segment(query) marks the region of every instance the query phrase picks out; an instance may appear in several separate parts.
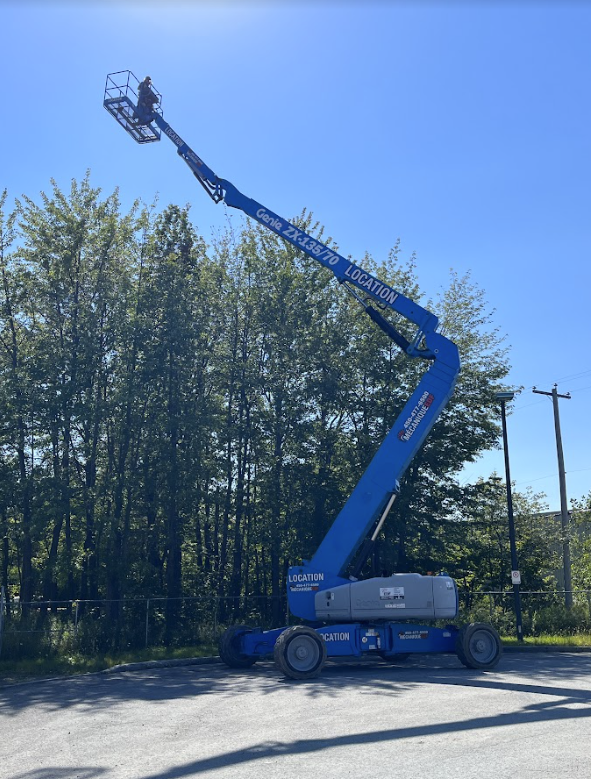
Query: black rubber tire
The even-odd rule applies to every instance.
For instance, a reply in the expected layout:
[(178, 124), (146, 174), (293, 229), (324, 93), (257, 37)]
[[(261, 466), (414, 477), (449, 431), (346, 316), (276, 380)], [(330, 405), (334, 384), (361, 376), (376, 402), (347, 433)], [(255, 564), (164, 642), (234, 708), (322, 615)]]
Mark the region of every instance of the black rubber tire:
[(240, 636), (251, 631), (250, 627), (242, 625), (232, 626), (225, 630), (220, 639), (218, 647), (221, 660), (228, 666), (232, 668), (247, 668), (252, 666), (256, 662), (257, 658), (244, 655), (240, 652), (239, 643)]
[(496, 630), (490, 625), (483, 623), (474, 623), (466, 626), (461, 629), (456, 640), (456, 653), (463, 665), (470, 669), (487, 670), (494, 668), (498, 663), (502, 654), (502, 646), (500, 638)]
[(406, 661), (410, 657), (411, 653), (396, 653), (390, 654), (383, 652), (379, 652), (380, 657), (387, 663), (397, 663)]
[(293, 626), (283, 631), (278, 638), (274, 648), (274, 657), (276, 665), (288, 678), (299, 680), (314, 678), (320, 674), (325, 663), (327, 657), (325, 642), (315, 630), (306, 626)]

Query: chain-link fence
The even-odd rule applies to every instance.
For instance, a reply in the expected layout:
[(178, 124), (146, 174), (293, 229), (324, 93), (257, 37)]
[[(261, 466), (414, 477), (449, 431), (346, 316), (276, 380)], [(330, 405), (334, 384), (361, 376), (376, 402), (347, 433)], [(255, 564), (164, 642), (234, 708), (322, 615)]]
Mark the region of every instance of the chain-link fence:
[[(90, 656), (110, 652), (119, 652), (162, 646), (201, 646), (213, 648), (224, 629), (231, 624), (255, 625), (267, 629), (290, 624), (290, 616), (285, 595), (280, 598), (265, 596), (220, 597), (208, 595), (178, 598), (156, 598), (105, 600), (40, 601), (24, 603), (17, 600), (7, 601), (2, 591), (0, 598), (0, 658), (5, 659), (45, 657), (54, 654), (72, 652)], [(591, 633), (591, 590), (573, 591), (573, 607), (565, 608), (565, 591), (521, 591), (521, 597), (524, 635)], [(515, 616), (513, 590), (507, 591), (473, 592), (460, 591), (460, 605), (459, 622), (479, 621), (492, 624), (505, 636), (515, 636)]]
[(176, 598), (155, 597), (151, 598), (19, 602), (18, 598), (7, 603), (3, 593), (0, 602), (0, 653), (1, 659), (32, 658), (70, 651), (86, 655), (92, 655), (161, 646), (214, 646), (223, 630), (230, 624), (245, 624), (256, 625), (266, 629), (290, 623), (286, 597), (275, 598), (264, 596), (219, 597), (210, 595)]
[[(567, 609), (565, 602), (567, 593), (563, 589), (552, 591), (520, 591), (523, 631), (524, 636), (557, 635), (574, 635), (578, 633), (591, 633), (591, 590), (577, 590), (569, 591), (572, 596), (572, 607)], [(487, 622), (495, 626), (503, 636), (516, 636), (515, 600), (513, 590), (505, 591), (474, 592), (460, 591), (460, 618), (464, 621), (474, 621)]]

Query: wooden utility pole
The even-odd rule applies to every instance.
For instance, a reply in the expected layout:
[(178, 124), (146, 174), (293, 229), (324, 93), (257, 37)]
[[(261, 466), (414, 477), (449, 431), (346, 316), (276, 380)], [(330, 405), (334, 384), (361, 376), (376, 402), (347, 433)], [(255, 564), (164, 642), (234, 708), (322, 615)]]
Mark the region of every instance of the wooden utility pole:
[(558, 398), (571, 399), (570, 393), (563, 395), (557, 393), (557, 385), (555, 384), (551, 392), (544, 392), (533, 388), (534, 393), (552, 397), (559, 473), (560, 500), (562, 533), (565, 604), (567, 608), (571, 608), (573, 604), (570, 547), (570, 515), (568, 509), (565, 472), (558, 403)]

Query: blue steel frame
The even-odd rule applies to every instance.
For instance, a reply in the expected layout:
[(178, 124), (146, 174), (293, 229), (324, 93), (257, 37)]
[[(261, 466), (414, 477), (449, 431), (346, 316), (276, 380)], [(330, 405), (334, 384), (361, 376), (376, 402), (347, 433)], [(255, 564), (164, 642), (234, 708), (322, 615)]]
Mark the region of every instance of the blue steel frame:
[[(233, 184), (217, 176), (165, 120), (159, 107), (149, 113), (132, 104), (134, 123), (123, 121), (117, 110), (121, 102), (130, 102), (129, 83), (138, 81), (129, 70), (107, 76), (104, 106), (137, 142), (143, 143), (160, 140), (160, 131), (176, 145), (177, 152), (212, 199), (238, 209), (323, 265), (363, 304), (371, 318), (384, 320), (367, 302), (368, 298), (376, 302), (381, 310), (390, 309), (418, 327), (409, 342), (389, 324), (378, 323), (411, 358), (425, 359), (431, 363), (311, 560), (289, 569), (287, 585), (290, 610), (295, 615), (312, 622), (316, 619), (314, 601), (316, 593), (351, 581), (346, 576), (347, 568), (398, 488), (398, 483), (453, 393), (460, 367), (459, 352), (454, 343), (436, 331), (438, 320), (436, 316), (285, 219), (239, 191)], [(325, 638), (329, 655), (357, 655), (365, 651), (378, 649), (387, 653), (453, 651), (457, 631), (455, 627), (438, 628), (382, 622), (372, 625), (353, 623), (316, 628)], [(282, 629), (272, 631), (252, 631), (244, 635), (242, 649), (246, 654), (256, 655), (269, 653)], [(325, 637), (350, 635), (348, 640)]]
[[(328, 657), (360, 657), (369, 652), (380, 653), (387, 657), (412, 653), (454, 653), (459, 630), (456, 626), (450, 625), (443, 628), (436, 628), (430, 625), (408, 624), (393, 622), (367, 623), (355, 622), (314, 627), (325, 642)], [(241, 653), (251, 657), (263, 657), (272, 653), (277, 639), (286, 628), (264, 631), (258, 627), (244, 632), (241, 638)]]

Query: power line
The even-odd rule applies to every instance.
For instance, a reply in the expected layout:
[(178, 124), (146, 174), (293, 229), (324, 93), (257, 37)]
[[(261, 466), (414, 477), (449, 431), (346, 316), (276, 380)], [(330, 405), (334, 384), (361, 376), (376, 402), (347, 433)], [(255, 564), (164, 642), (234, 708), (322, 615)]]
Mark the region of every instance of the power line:
[[(561, 377), (555, 380), (555, 384), (566, 381), (571, 381), (584, 376), (591, 374), (591, 368), (577, 373)], [(526, 388), (529, 390), (534, 390), (537, 385), (533, 385)]]
[(556, 383), (564, 381), (569, 381), (591, 373), (591, 369), (587, 369), (583, 371), (576, 374), (572, 374), (572, 375), (559, 378)]
[(555, 476), (554, 474), (550, 474), (542, 477), (538, 477), (527, 481), (523, 480), (515, 483), (517, 485), (515, 486), (523, 485), (527, 485), (532, 484), (538, 481), (554, 478)]
[[(540, 405), (545, 402), (542, 400), (539, 400), (523, 405), (517, 405), (512, 408), (512, 412), (513, 414), (517, 412), (528, 408), (536, 405)], [(591, 390), (591, 385), (581, 388), (576, 389), (569, 392), (569, 396), (572, 397), (582, 392), (586, 391)], [(535, 384), (531, 389), (532, 391), (535, 390)]]
[(513, 413), (522, 410), (531, 406), (538, 405), (542, 404), (545, 401), (540, 400), (539, 401), (535, 401), (531, 403), (521, 406), (517, 406), (512, 409)]

